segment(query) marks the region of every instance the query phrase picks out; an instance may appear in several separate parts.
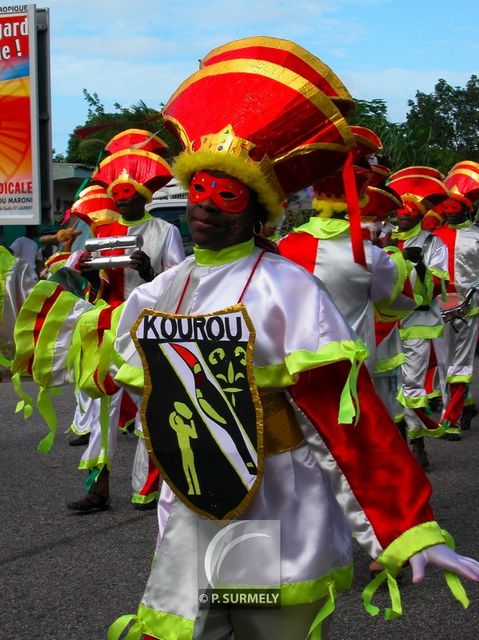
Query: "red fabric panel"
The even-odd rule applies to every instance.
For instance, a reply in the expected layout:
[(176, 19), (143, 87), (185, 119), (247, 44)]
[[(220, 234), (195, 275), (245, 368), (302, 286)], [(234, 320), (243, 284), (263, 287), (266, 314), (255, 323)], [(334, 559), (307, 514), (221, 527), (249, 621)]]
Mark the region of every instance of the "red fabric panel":
[(385, 322), (379, 321), (375, 319), (375, 340), (376, 346), (379, 346), (382, 342), (389, 334), (392, 330), (395, 325), (399, 324), (399, 321)]
[(455, 287), (451, 286), (455, 279), (455, 247), (457, 232), (457, 230), (445, 225), (443, 225), (434, 231), (434, 235), (438, 236), (446, 245), (448, 249), (448, 268), (450, 280), (448, 284), (448, 290), (454, 293)]
[(434, 519), (429, 502), (431, 491), (430, 483), (389, 416), (383, 403), (376, 394), (366, 367), (362, 365), (358, 380), (358, 393), (361, 410), (358, 425), (339, 425), (337, 419), (340, 395), (349, 371), (349, 364), (344, 361), (302, 373), (298, 382), (290, 391), (294, 400), (315, 426), (347, 479), (352, 491), (371, 524), (380, 543), (384, 548), (409, 528)]
[(36, 345), (39, 337), (40, 332), (46, 319), (48, 313), (51, 309), (56, 301), (64, 290), (59, 284), (52, 295), (45, 300), (41, 309), (37, 316), (34, 327), (33, 336), (35, 346)]
[(152, 461), (151, 457), (149, 456), (148, 474), (144, 485), (139, 493), (141, 496), (146, 496), (155, 492), (158, 491), (159, 485), (159, 471)]
[(298, 232), (290, 234), (281, 240), (278, 245), (279, 253), (293, 261), (312, 273), (314, 273), (315, 269), (317, 253), (319, 244), (319, 240), (307, 233), (303, 232)]
[[(128, 393), (124, 390), (122, 397), (120, 406), (119, 425), (118, 425), (120, 429), (124, 429), (128, 424), (132, 422), (135, 418), (137, 410), (137, 406), (133, 401)], [(112, 384), (115, 384), (112, 379)]]
[(450, 383), (449, 388), (450, 398), (444, 413), (441, 419), (441, 423), (447, 420), (451, 423), (451, 426), (456, 426), (463, 411), (464, 407), (464, 402), (467, 389), (467, 383)]

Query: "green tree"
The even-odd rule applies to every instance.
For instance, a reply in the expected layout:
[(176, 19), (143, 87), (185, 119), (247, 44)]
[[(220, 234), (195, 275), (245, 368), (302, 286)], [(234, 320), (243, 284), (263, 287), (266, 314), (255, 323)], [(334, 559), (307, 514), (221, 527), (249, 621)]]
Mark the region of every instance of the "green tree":
[(97, 93), (90, 94), (87, 90), (83, 88), (83, 94), (88, 106), (87, 118), (84, 124), (76, 128), (69, 138), (67, 147), (66, 162), (76, 162), (95, 166), (101, 158), (105, 146), (112, 137), (123, 130), (129, 128), (141, 128), (155, 133), (168, 144), (170, 155), (174, 155), (179, 147), (176, 140), (166, 128), (160, 114), (159, 110), (148, 107), (141, 99), (137, 104), (127, 107), (114, 103), (114, 113), (107, 112)]
[(414, 100), (408, 100), (409, 111), (406, 117), (405, 132), (411, 145), (419, 151), (419, 156), (427, 161), (420, 164), (430, 164), (446, 173), (456, 162), (464, 159), (479, 161), (479, 77), (473, 74), (464, 87), (452, 86), (441, 78), (436, 84), (433, 93), (429, 94), (417, 91)]

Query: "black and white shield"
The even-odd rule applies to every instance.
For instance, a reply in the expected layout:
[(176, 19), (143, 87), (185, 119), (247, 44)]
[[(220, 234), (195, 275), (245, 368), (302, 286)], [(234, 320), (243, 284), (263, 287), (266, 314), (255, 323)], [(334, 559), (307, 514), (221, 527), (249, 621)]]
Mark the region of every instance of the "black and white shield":
[(227, 519), (240, 514), (249, 504), (261, 480), (263, 463), (263, 437), (261, 405), (253, 373), (254, 329), (244, 306), (240, 304), (210, 315), (186, 316), (144, 309), (131, 331), (142, 360), (145, 372), (145, 389), (141, 413), (148, 448), (164, 479), (179, 498), (193, 510), (210, 518)]

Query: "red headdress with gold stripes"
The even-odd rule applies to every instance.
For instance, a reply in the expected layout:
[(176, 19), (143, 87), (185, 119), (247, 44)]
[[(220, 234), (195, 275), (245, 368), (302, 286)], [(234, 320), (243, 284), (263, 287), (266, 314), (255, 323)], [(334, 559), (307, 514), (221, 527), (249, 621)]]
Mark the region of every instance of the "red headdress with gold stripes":
[(90, 226), (95, 227), (104, 224), (110, 223), (120, 218), (121, 216), (114, 201), (102, 185), (91, 185), (80, 192), (79, 197), (73, 204), (71, 208), (71, 213), (85, 222)]
[(452, 199), (459, 201), (467, 207), (467, 209), (472, 210), (474, 204), (479, 198), (479, 164), (472, 161), (461, 161), (452, 167), (445, 179), (444, 182), (449, 191), (449, 194)]
[(423, 215), (430, 209), (442, 202), (448, 198), (448, 191), (442, 180), (443, 176), (439, 171), (431, 167), (415, 166), (411, 166), (391, 174), (389, 181), (387, 186), (400, 196), (405, 209), (411, 209), (416, 213), (420, 213)]
[(269, 213), (268, 223), (273, 224), (284, 214), (283, 203), (287, 197), (341, 167), (355, 141), (343, 116), (354, 108), (351, 96), (332, 70), (306, 50), (288, 40), (266, 37), (253, 37), (232, 42), (211, 51), (201, 62), (201, 67), (180, 86), (164, 107), (163, 114), (166, 123), (181, 140), (184, 150), (175, 161), (173, 168), (176, 176), (184, 186), (188, 186), (193, 174), (201, 169), (222, 171), (244, 183), (258, 194), (258, 198)]
[(166, 144), (153, 133), (137, 129), (129, 129), (113, 137), (105, 148), (112, 153), (103, 160), (92, 175), (91, 180), (104, 185), (110, 195), (114, 186), (123, 183), (129, 183), (145, 198), (147, 202), (151, 201), (153, 192), (166, 185), (172, 178), (171, 166), (157, 153), (166, 151)]

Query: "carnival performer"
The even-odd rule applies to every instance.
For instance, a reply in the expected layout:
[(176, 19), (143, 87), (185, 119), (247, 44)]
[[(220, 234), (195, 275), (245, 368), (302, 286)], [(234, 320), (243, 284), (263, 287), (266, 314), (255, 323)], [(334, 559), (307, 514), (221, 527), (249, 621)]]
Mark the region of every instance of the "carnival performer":
[[(401, 254), (389, 255), (369, 240), (364, 240), (360, 227), (361, 221), (359, 208), (355, 219), (347, 196), (342, 173), (337, 172), (314, 183), (315, 198), (311, 201), (315, 214), (308, 221), (280, 240), (278, 245), (280, 253), (312, 272), (326, 287), (332, 298), (355, 332), (365, 343), (371, 355), (368, 364), (370, 371), (374, 370), (376, 342), (374, 320), (374, 310), (383, 311), (388, 310), (391, 319), (405, 316), (415, 308), (416, 304), (412, 296), (401, 295), (407, 279), (408, 269)], [(382, 150), (382, 143), (374, 132), (364, 127), (351, 127), (356, 144), (353, 154), (353, 174), (362, 207), (366, 206), (368, 185), (373, 176), (373, 165), (368, 164), (368, 157)], [(355, 224), (359, 233), (355, 234)]]
[[(15, 257), (5, 246), (0, 246), (0, 338), (7, 346), (13, 346), (14, 329), (15, 323), (20, 309), (23, 303), (31, 291), (37, 279), (37, 275), (26, 260)], [(11, 363), (4, 355), (0, 353), (0, 364), (10, 369)]]
[[(254, 246), (260, 221), (273, 224), (282, 214), (285, 197), (312, 182), (312, 177), (344, 160), (353, 141), (339, 107), (346, 110), (351, 99), (333, 73), (308, 52), (287, 40), (259, 37), (236, 41), (212, 51), (202, 62), (202, 67), (177, 90), (164, 109), (164, 117), (186, 147), (175, 163), (175, 176), (189, 188), (188, 221), (196, 247), (194, 255), (133, 291), (122, 308), (112, 311), (112, 332), (104, 331), (100, 358), (93, 363), (89, 343), (99, 345), (90, 310), (82, 314), (74, 331), (73, 362), (85, 389), (117, 385), (145, 391), (141, 412), (148, 443), (164, 477), (159, 504), (159, 537), (149, 581), (137, 615), (121, 617), (109, 630), (109, 639), (116, 640), (132, 621), (131, 636), (165, 640), (223, 638), (250, 639), (319, 637), (324, 618), (333, 610), (336, 592), (351, 585), (352, 531), (363, 546), (387, 568), (382, 577), (390, 582), (408, 559), (419, 583), (429, 562), (479, 581), (479, 564), (450, 550), (429, 506), (430, 486), (374, 392), (364, 361), (367, 352), (317, 279), (292, 261)], [(204, 584), (198, 577), (199, 545), (210, 540), (203, 532), (204, 517), (217, 522), (215, 532), (229, 534), (231, 526), (245, 521), (272, 520), (281, 522), (280, 585), (270, 572), (271, 556), (251, 555), (236, 569), (235, 584), (278, 586), (283, 608), (269, 611), (199, 609), (199, 593)], [(55, 295), (51, 283), (43, 283), (44, 296)], [(57, 291), (61, 299), (71, 299), (69, 292)], [(113, 369), (103, 367), (106, 360), (114, 363)]]
[(471, 161), (463, 161), (453, 167), (444, 181), (450, 195), (448, 199), (436, 207), (436, 211), (442, 216), (444, 224), (434, 232), (448, 247), (449, 281), (447, 287), (448, 293), (458, 294), (467, 300), (467, 306), (454, 321), (445, 323), (445, 337), (447, 357), (447, 370), (448, 400), (441, 417), (441, 425), (456, 427), (459, 431), (448, 436), (449, 439), (461, 439), (461, 430), (468, 430), (476, 411), (469, 390), (473, 375), (474, 358), (479, 330), (479, 295), (474, 289), (479, 283), (479, 228), (473, 224), (470, 215), (473, 211), (474, 203), (479, 200), (479, 164)]
[(430, 466), (423, 436), (440, 437), (445, 431), (428, 415), (429, 405), (428, 394), (425, 386), (432, 346), (432, 340), (443, 335), (444, 325), (436, 296), (441, 293), (444, 281), (448, 278), (447, 248), (443, 242), (420, 226), (426, 211), (447, 198), (447, 190), (440, 179), (441, 175), (435, 169), (427, 167), (409, 167), (391, 175), (388, 186), (401, 197), (403, 206), (396, 211), (397, 230), (392, 232), (391, 243), (398, 247), (408, 259), (414, 261), (423, 272), (423, 277), (414, 279), (414, 287), (422, 294), (423, 302), (415, 311), (400, 322), (400, 332), (405, 358), (401, 368), (402, 382), (398, 398), (404, 409), (404, 418), (407, 427), (408, 437), (412, 442), (413, 451), (423, 467)]
[[(104, 149), (111, 154), (105, 158), (91, 177), (92, 182), (102, 185), (113, 199), (121, 217), (106, 224), (96, 225), (94, 232), (97, 238), (141, 237), (143, 243), (131, 253), (129, 268), (105, 267), (101, 272), (93, 267), (90, 254), (83, 252), (80, 256), (77, 264), (83, 276), (87, 278), (96, 294), (96, 300), (107, 302), (111, 309), (121, 304), (139, 284), (151, 281), (157, 274), (184, 260), (184, 251), (179, 230), (173, 225), (159, 218), (155, 218), (145, 211), (145, 204), (151, 201), (153, 192), (165, 185), (172, 178), (168, 165), (160, 155), (166, 150), (166, 143), (151, 132), (138, 129), (128, 129), (113, 137)], [(87, 448), (81, 458), (79, 468), (88, 470), (87, 493), (82, 499), (68, 503), (68, 508), (79, 511), (102, 510), (109, 505), (109, 477), (118, 429), (116, 427), (123, 404), (129, 403), (128, 415), (134, 420), (137, 410), (136, 403), (121, 391), (111, 396), (108, 438), (102, 437), (99, 400), (91, 400), (97, 407)], [(155, 507), (158, 494), (158, 471), (148, 460), (141, 430), (136, 430), (139, 437), (132, 476), (133, 488), (132, 500), (136, 508)], [(112, 248), (99, 251), (103, 258), (128, 254), (127, 250), (120, 248)]]

